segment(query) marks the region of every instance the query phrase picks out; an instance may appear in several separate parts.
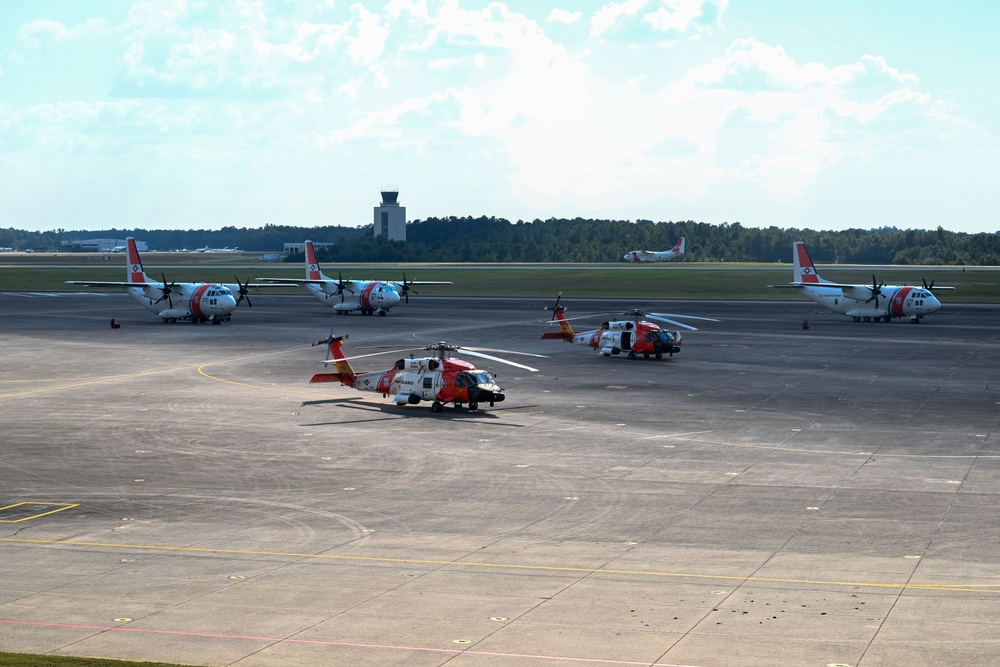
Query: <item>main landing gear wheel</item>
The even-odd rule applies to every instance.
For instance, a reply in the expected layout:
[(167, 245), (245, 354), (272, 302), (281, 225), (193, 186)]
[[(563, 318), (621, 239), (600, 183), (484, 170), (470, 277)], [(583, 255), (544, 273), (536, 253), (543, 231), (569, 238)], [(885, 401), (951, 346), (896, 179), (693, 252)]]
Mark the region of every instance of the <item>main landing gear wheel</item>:
[(430, 408), (432, 412), (441, 412), (442, 408), (442, 403), (436, 400), (432, 403), (431, 408)]
[(658, 360), (662, 359), (662, 353), (656, 353), (654, 357)]
[(634, 351), (629, 351), (627, 357), (630, 360), (634, 360), (636, 357), (636, 355)]
[(468, 407), (470, 411), (474, 411), (478, 410), (478, 403), (476, 402), (470, 402)]

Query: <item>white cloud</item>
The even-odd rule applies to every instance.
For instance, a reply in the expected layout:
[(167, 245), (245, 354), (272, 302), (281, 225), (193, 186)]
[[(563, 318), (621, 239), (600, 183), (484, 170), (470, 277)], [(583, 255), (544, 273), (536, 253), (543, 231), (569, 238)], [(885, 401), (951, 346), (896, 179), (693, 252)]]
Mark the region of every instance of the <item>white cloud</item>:
[(18, 40), (30, 50), (38, 50), (48, 41), (66, 41), (75, 40), (91, 34), (103, 34), (108, 30), (107, 22), (101, 19), (92, 18), (68, 29), (64, 24), (58, 21), (47, 19), (35, 19), (20, 26), (17, 34)]
[(572, 24), (578, 22), (582, 17), (582, 12), (572, 12), (559, 8), (554, 8), (550, 13), (546, 20), (550, 22)]
[(611, 2), (595, 12), (591, 19), (591, 35), (599, 35), (613, 29), (622, 17), (634, 17), (648, 4), (648, 0), (625, 0), (623, 3)]
[(714, 25), (721, 25), (721, 16), (728, 4), (728, 0), (662, 0), (662, 6), (654, 11), (644, 15), (644, 20), (652, 25), (657, 31), (664, 32), (674, 31), (679, 32), (687, 32), (693, 28), (700, 29), (710, 28)]
[(658, 33), (690, 33), (697, 36), (709, 31), (714, 27), (721, 25), (722, 14), (728, 6), (728, 0), (659, 0), (658, 6), (654, 8), (650, 5), (651, 0), (625, 0), (621, 2), (611, 2), (595, 12), (591, 19), (591, 34), (597, 36), (608, 32), (629, 29), (639, 30), (643, 26), (648, 26)]

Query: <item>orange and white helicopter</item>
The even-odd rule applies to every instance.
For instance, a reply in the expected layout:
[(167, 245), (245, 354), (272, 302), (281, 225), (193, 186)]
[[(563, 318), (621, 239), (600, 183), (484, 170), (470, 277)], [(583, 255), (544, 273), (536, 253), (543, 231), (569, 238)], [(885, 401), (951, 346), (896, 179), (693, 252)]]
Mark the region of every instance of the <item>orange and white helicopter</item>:
[(402, 282), (370, 280), (343, 280), (340, 274), (336, 280), (324, 275), (318, 262), (312, 240), (305, 240), (305, 251), (306, 279), (273, 278), (259, 278), (258, 280), (273, 283), (302, 284), (317, 298), (333, 308), (336, 313), (347, 314), (353, 311), (358, 311), (365, 315), (371, 315), (377, 312), (380, 316), (386, 315), (391, 308), (399, 304), (401, 298), (408, 304), (411, 289), (412, 285), (433, 285), (452, 284), (451, 282), (429, 281), (407, 281), (404, 273)]
[(245, 299), (252, 308), (248, 293), (248, 287), (274, 287), (269, 285), (241, 283), (237, 276), (235, 284), (203, 283), (186, 283), (168, 282), (162, 273), (160, 282), (145, 274), (134, 239), (130, 236), (127, 240), (127, 281), (121, 282), (91, 281), (66, 281), (67, 284), (106, 287), (126, 287), (129, 294), (148, 310), (159, 316), (165, 322), (175, 322), (179, 320), (189, 320), (193, 322), (211, 322), (215, 324), (230, 320), (234, 309)]
[(675, 325), (690, 330), (698, 330), (694, 327), (670, 318), (683, 318), (717, 322), (717, 319), (685, 315), (650, 313), (637, 309), (629, 309), (622, 314), (630, 319), (604, 322), (600, 328), (580, 333), (575, 332), (564, 314), (566, 309), (561, 303), (561, 292), (554, 306), (548, 309), (554, 311), (550, 323), (557, 323), (561, 331), (543, 333), (541, 339), (560, 339), (571, 343), (590, 347), (605, 356), (617, 355), (625, 351), (629, 360), (641, 355), (647, 359), (652, 356), (660, 360), (664, 354), (671, 356), (681, 350), (681, 331), (665, 331), (657, 324), (643, 320), (644, 317)]
[(417, 404), (423, 401), (431, 401), (431, 412), (440, 412), (445, 404), (452, 402), (457, 409), (467, 404), (469, 411), (476, 411), (481, 403), (488, 403), (490, 407), (505, 400), (505, 395), (491, 374), (463, 360), (451, 358), (452, 353), (475, 356), (534, 372), (538, 369), (489, 355), (485, 351), (545, 358), (541, 355), (485, 348), (470, 348), (442, 342), (430, 344), (422, 348), (406, 348), (410, 350), (424, 350), (434, 353), (428, 357), (398, 359), (390, 369), (357, 374), (351, 366), (349, 360), (404, 351), (399, 349), (348, 357), (343, 354), (342, 345), (347, 336), (335, 336), (332, 328), (330, 335), (313, 345), (327, 345), (328, 354), (324, 364), (333, 364), (337, 372), (316, 374), (311, 378), (310, 383), (338, 382), (356, 390), (377, 393), (390, 397), (398, 405)]

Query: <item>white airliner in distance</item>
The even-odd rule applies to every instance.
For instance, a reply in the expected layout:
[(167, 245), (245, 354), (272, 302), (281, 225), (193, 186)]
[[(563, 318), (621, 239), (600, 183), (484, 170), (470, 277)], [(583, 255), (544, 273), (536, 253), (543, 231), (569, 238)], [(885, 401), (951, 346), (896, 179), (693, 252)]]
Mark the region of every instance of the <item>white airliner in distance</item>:
[(624, 256), (625, 261), (638, 263), (641, 262), (657, 262), (671, 259), (684, 253), (685, 251), (685, 238), (681, 237), (671, 250), (657, 252), (640, 250), (631, 251)]
[(873, 274), (872, 285), (844, 284), (836, 283), (820, 278), (803, 242), (794, 242), (793, 247), (793, 282), (785, 285), (771, 285), (767, 287), (800, 289), (805, 296), (832, 311), (852, 317), (857, 322), (882, 321), (888, 323), (893, 318), (909, 317), (911, 322), (918, 323), (924, 316), (940, 309), (942, 305), (933, 293), (933, 289), (954, 289), (954, 287), (934, 287), (933, 282), (928, 286), (925, 280), (923, 287), (907, 286), (890, 286), (877, 282)]
[(79, 281), (65, 281), (69, 284), (105, 287), (125, 287), (130, 295), (148, 310), (159, 316), (165, 322), (175, 322), (179, 320), (189, 320), (193, 322), (211, 322), (215, 324), (230, 320), (232, 313), (240, 302), (244, 300), (253, 307), (247, 294), (249, 287), (273, 287), (275, 285), (242, 283), (230, 284), (204, 283), (182, 283), (170, 282), (161, 274), (162, 280), (156, 280), (145, 274), (134, 239), (129, 237), (127, 241), (127, 282)]
[(306, 279), (274, 278), (257, 278), (261, 281), (283, 284), (302, 284), (318, 299), (334, 309), (338, 313), (346, 314), (356, 310), (365, 315), (371, 315), (377, 312), (381, 316), (386, 315), (391, 308), (399, 304), (401, 297), (408, 303), (411, 285), (437, 285), (452, 284), (451, 282), (429, 281), (407, 281), (404, 273), (403, 282), (343, 279), (339, 274), (337, 279), (332, 279), (323, 273), (317, 260), (312, 241), (306, 240), (305, 248)]

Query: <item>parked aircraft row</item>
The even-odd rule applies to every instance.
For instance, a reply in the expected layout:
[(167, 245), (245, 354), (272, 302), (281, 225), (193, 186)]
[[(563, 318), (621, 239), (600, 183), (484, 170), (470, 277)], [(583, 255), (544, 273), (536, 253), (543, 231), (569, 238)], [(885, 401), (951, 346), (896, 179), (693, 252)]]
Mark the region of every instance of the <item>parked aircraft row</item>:
[[(258, 278), (256, 283), (242, 282), (236, 276), (236, 284), (169, 282), (162, 271), (159, 281), (145, 273), (134, 239), (127, 238), (126, 282), (67, 281), (68, 284), (103, 287), (124, 287), (140, 304), (167, 322), (182, 320), (218, 323), (230, 320), (234, 310), (245, 299), (250, 307), (249, 289), (302, 285), (319, 300), (343, 315), (355, 311), (368, 315), (385, 315), (402, 300), (407, 304), (414, 285), (444, 285), (452, 282), (407, 280), (404, 272), (402, 281), (344, 279), (339, 272), (335, 280), (322, 272), (312, 241), (305, 241), (305, 275), (303, 279), (269, 277)], [(871, 285), (837, 283), (820, 278), (803, 242), (794, 242), (793, 247), (793, 281), (785, 285), (768, 285), (774, 287), (798, 289), (807, 297), (832, 311), (852, 317), (856, 321), (885, 321), (906, 317), (916, 324), (925, 316), (940, 309), (941, 303), (933, 294), (934, 289), (954, 289), (924, 283), (922, 287), (887, 285), (874, 277)], [(656, 333), (639, 329), (639, 319), (634, 318), (632, 329), (623, 325), (618, 337), (631, 338), (631, 346), (614, 343), (609, 327), (588, 345), (598, 350), (616, 349), (645, 354), (670, 354), (666, 347), (635, 348), (636, 336)], [(562, 314), (557, 301), (553, 319), (559, 321), (562, 330), (553, 336), (579, 343), (583, 334), (574, 334)], [(681, 238), (670, 253), (681, 254), (684, 250), (685, 240)]]

